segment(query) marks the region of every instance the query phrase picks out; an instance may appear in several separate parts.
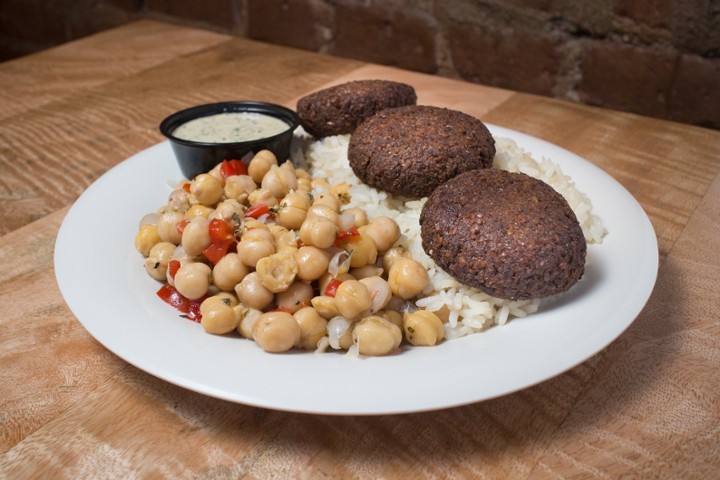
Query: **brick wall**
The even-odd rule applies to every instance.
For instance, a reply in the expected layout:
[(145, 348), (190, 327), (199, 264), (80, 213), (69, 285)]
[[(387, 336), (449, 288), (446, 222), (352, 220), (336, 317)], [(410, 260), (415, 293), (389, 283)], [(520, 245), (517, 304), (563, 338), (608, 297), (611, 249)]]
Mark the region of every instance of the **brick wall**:
[(708, 127), (720, 129), (720, 0), (295, 0), (0, 0), (0, 60), (9, 59), (139, 18), (154, 18), (206, 28), (254, 39), (507, 88)]

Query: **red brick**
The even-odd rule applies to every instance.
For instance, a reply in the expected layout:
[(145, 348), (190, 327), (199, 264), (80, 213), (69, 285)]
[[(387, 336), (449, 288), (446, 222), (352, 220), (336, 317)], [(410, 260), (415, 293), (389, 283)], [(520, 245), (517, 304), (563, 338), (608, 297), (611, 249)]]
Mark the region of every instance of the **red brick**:
[(504, 0), (503, 4), (508, 4), (523, 8), (533, 9), (537, 10), (546, 11), (550, 10), (553, 6), (557, 2), (553, 0)]
[(318, 7), (314, 7), (313, 2), (305, 0), (248, 0), (248, 7), (247, 30), (249, 38), (310, 50), (320, 50), (326, 41), (322, 29), (329, 31), (329, 14), (324, 12)]
[(593, 36), (605, 36), (613, 32), (615, 27), (612, 6), (610, 2), (589, 0), (582, 1), (574, 0), (555, 0), (551, 6), (550, 12), (555, 19), (555, 23), (570, 33), (589, 34)]
[(630, 18), (635, 21), (652, 27), (665, 28), (669, 27), (669, 21), (672, 17), (672, 5), (675, 0), (615, 0), (614, 11), (619, 16)]
[(672, 37), (672, 45), (687, 53), (696, 53), (707, 56), (717, 56), (720, 52), (720, 3), (716, 0), (679, 0), (673, 3), (673, 9), (670, 13), (670, 30)]
[(667, 117), (673, 120), (720, 129), (720, 58), (705, 58), (695, 55), (683, 55), (680, 59), (669, 95)]
[(596, 105), (639, 113), (652, 116), (665, 116), (667, 99), (672, 83), (675, 64), (678, 59), (678, 52), (650, 47), (633, 46), (607, 41), (590, 42), (583, 55), (581, 69), (582, 76), (578, 90), (579, 100)]
[(551, 94), (560, 61), (559, 48), (563, 38), (555, 34), (514, 28), (500, 29), (484, 29), (469, 25), (458, 24), (450, 27), (448, 34), (449, 44), (453, 65), (462, 78), (480, 83), (527, 92), (541, 94)]
[(717, 54), (720, 49), (720, 3), (712, 0), (615, 0), (614, 11), (620, 17), (630, 19), (632, 23), (625, 23), (621, 32), (648, 44), (657, 43), (669, 44), (686, 52), (707, 55)]
[(371, 6), (338, 4), (336, 8), (335, 25), (335, 42), (331, 53), (374, 63), (397, 66), (405, 69), (426, 72), (434, 72), (437, 67), (435, 57), (434, 22), (426, 16), (416, 14), (410, 10), (390, 10), (379, 5)]

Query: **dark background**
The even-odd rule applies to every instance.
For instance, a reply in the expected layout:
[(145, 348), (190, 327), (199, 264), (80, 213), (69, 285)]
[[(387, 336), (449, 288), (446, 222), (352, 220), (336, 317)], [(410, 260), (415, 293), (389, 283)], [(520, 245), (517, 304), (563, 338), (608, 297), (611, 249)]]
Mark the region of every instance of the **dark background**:
[(274, 43), (531, 93), (707, 127), (720, 129), (720, 0), (332, 0), (0, 0), (0, 60), (5, 61), (141, 18), (162, 20)]

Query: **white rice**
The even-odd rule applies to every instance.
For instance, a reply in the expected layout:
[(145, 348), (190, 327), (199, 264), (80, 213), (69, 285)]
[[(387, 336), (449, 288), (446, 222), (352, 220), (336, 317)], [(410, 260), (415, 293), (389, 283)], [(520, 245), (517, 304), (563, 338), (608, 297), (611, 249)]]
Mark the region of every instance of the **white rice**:
[[(427, 268), (430, 279), (430, 286), (423, 292), (425, 296), (415, 302), (417, 307), (436, 312), (445, 306), (449, 311), (449, 320), (446, 324), (446, 338), (450, 339), (485, 330), (494, 325), (503, 325), (512, 318), (524, 317), (537, 311), (540, 305), (540, 300), (511, 301), (495, 298), (477, 289), (463, 285), (438, 267), (424, 251), (421, 244), (419, 217), (426, 198), (417, 199), (392, 195), (365, 185), (355, 176), (348, 164), (347, 151), (350, 135), (341, 135), (315, 140), (306, 135), (300, 130), (300, 140), (302, 144), (293, 150), (293, 162), (298, 166), (303, 166), (316, 178), (325, 178), (332, 185), (346, 183), (350, 185), (350, 203), (345, 207), (359, 207), (364, 209), (370, 218), (385, 215), (395, 220), (401, 228), (402, 236), (398, 243), (409, 251), (412, 257)], [(601, 220), (593, 214), (590, 200), (575, 187), (571, 178), (563, 174), (559, 166), (548, 159), (537, 160), (510, 139), (496, 137), (496, 153), (494, 167), (514, 172), (521, 172), (545, 181), (564, 196), (575, 213), (588, 243), (600, 243), (605, 233)]]

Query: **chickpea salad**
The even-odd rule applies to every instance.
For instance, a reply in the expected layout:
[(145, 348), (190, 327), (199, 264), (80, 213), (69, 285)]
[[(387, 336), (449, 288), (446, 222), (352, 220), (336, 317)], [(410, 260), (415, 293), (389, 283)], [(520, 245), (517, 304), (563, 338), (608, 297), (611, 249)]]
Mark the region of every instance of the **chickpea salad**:
[(264, 351), (276, 353), (297, 349), (317, 352), (340, 351), (377, 357), (398, 352), (402, 343), (419, 346), (433, 346), (444, 340), (447, 311), (416, 308), (415, 301), (432, 289), (427, 269), (401, 245), (401, 230), (396, 220), (384, 215), (370, 217), (364, 209), (350, 206), (350, 189), (348, 183), (331, 183), (325, 178), (315, 178), (291, 162), (279, 163), (273, 153), (264, 149), (246, 163), (240, 160), (225, 160), (209, 172), (177, 184), (164, 205), (141, 219), (134, 246), (143, 255), (146, 272), (160, 284), (156, 295), (178, 311), (178, 315), (199, 323), (207, 333), (218, 335), (235, 334), (254, 341)]

